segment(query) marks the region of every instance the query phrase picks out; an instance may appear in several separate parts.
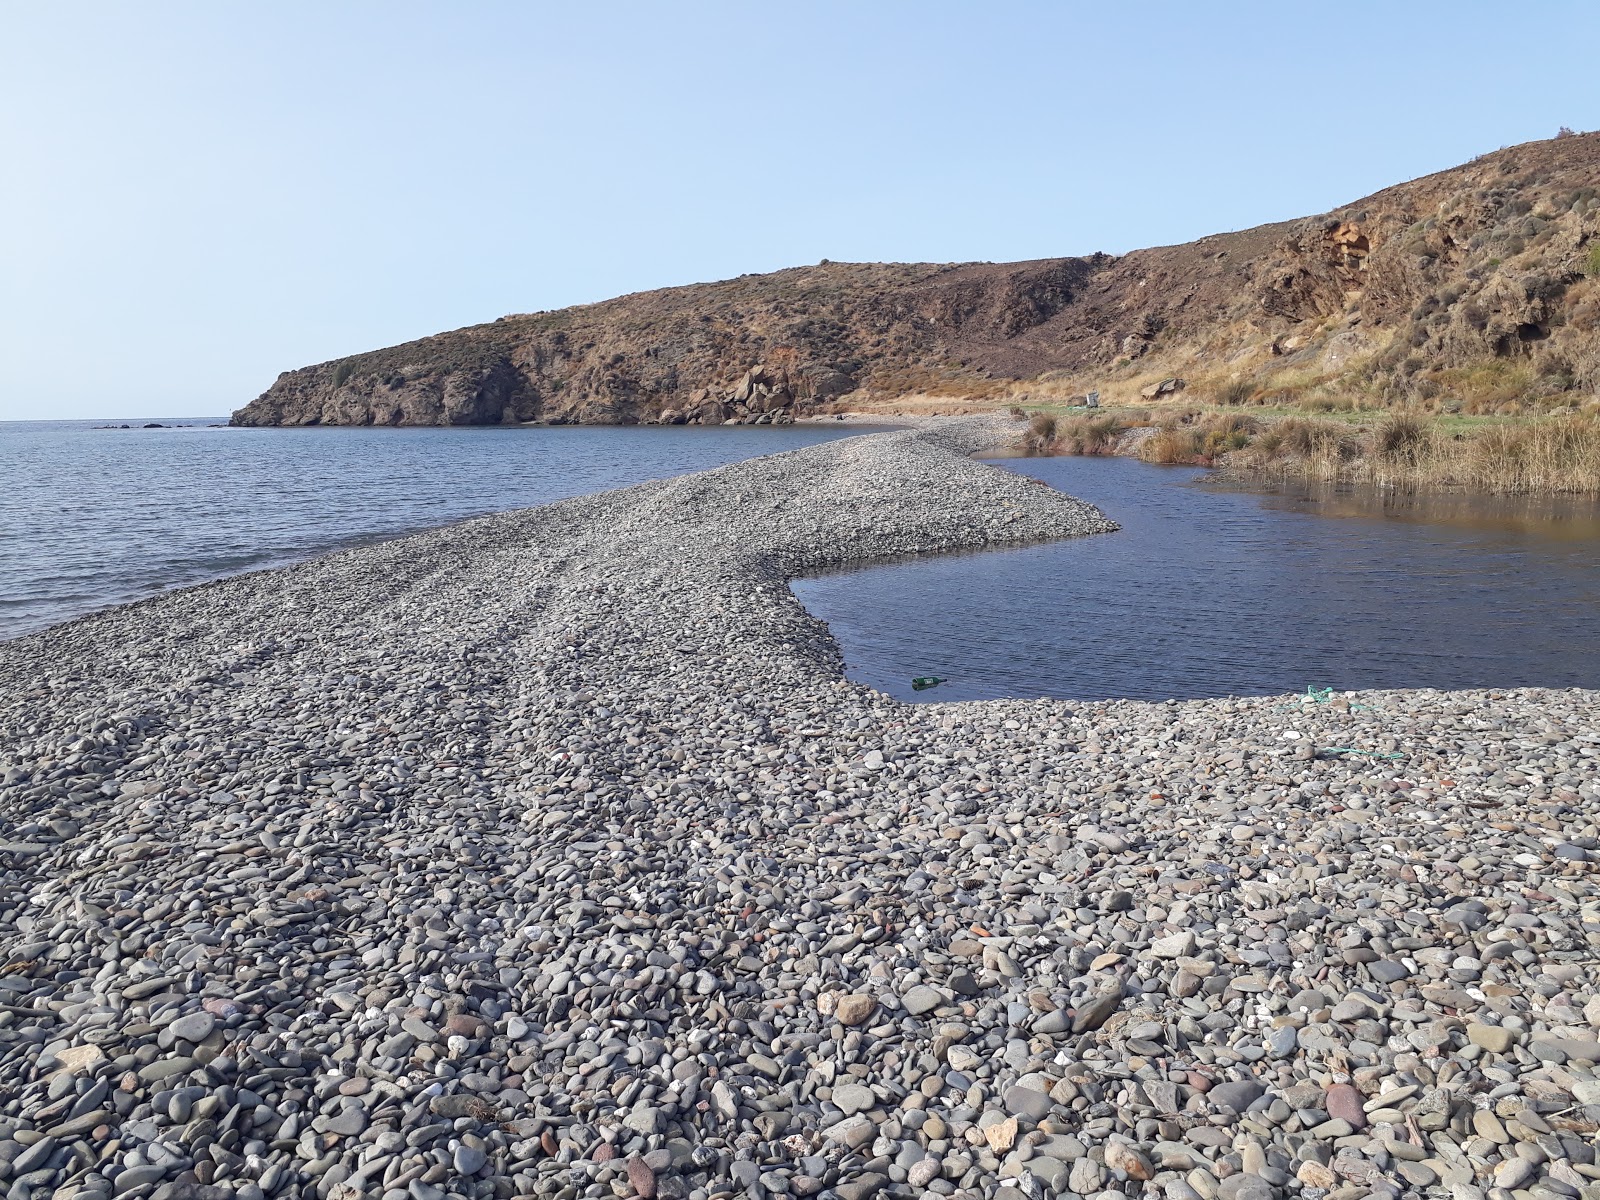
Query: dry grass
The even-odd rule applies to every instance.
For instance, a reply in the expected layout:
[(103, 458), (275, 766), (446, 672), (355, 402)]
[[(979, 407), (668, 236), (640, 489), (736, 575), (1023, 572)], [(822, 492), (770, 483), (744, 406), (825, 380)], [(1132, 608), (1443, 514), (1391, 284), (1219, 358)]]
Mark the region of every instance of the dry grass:
[(1057, 438), (1058, 421), (1056, 417), (1046, 413), (1035, 413), (1030, 420), (1028, 428), (1023, 437), (1023, 445), (1029, 454), (1045, 454), (1053, 452)]
[(1590, 415), (1572, 415), (1491, 427), (1473, 438), (1448, 443), (1455, 451), (1444, 460), (1458, 486), (1505, 492), (1575, 492), (1600, 495), (1600, 419)]
[(1056, 422), (1051, 452), (1080, 455), (1103, 455), (1113, 453), (1118, 439), (1130, 426), (1115, 414), (1104, 414), (1093, 416), (1082, 416)]
[(1218, 414), (1192, 411), (1170, 416), (1161, 423), (1157, 432), (1139, 446), (1139, 455), (1144, 461), (1165, 465), (1186, 464), (1212, 466), (1222, 455), (1245, 448), (1261, 427), (1254, 418), (1241, 414)]
[(1104, 455), (1114, 453), (1127, 431), (1154, 424), (1156, 430), (1132, 451), (1149, 463), (1219, 466), (1235, 476), (1274, 475), (1395, 487), (1449, 489), (1505, 494), (1573, 493), (1600, 496), (1600, 413), (1586, 412), (1500, 420), (1394, 411), (1367, 425), (1359, 415), (1321, 417), (1293, 414), (1281, 416), (1190, 407), (1169, 409), (1153, 418), (1150, 410), (1132, 409), (1086, 415), (1032, 414), (1024, 440), (1030, 454)]
[(1501, 494), (1564, 493), (1600, 495), (1600, 418), (1583, 414), (1547, 417), (1483, 427), (1473, 432), (1448, 433), (1439, 421), (1410, 414), (1395, 414), (1372, 430), (1361, 431), (1339, 421), (1287, 418), (1268, 427), (1243, 450), (1229, 458), (1228, 467), (1236, 473), (1271, 473), (1327, 480), (1343, 479), (1387, 486), (1464, 489)]
[(1436, 428), (1412, 414), (1400, 413), (1386, 418), (1377, 428), (1373, 441), (1373, 455), (1384, 463), (1414, 467), (1432, 458), (1436, 451)]
[(1172, 428), (1162, 428), (1139, 445), (1139, 456), (1143, 461), (1164, 465), (1196, 463), (1199, 452), (1196, 437), (1192, 430)]
[(1009, 393), (1011, 386), (1007, 381), (989, 378), (962, 369), (904, 368), (895, 370), (875, 371), (866, 381), (865, 386), (875, 397), (894, 402), (910, 396), (966, 402), (999, 401)]
[(1292, 417), (1276, 421), (1246, 447), (1231, 457), (1227, 465), (1237, 473), (1272, 473), (1327, 480), (1343, 477), (1359, 454), (1358, 435), (1346, 423), (1334, 421)]
[[(1006, 396), (989, 396), (990, 403), (1015, 403), (1030, 413), (1053, 410), (1032, 419), (1026, 438), (1030, 453), (1114, 454), (1125, 433), (1144, 424), (1157, 427), (1131, 451), (1150, 463), (1219, 466), (1240, 475), (1267, 473), (1403, 487), (1454, 489), (1506, 494), (1565, 493), (1600, 495), (1600, 339), (1562, 359), (1542, 349), (1520, 357), (1482, 360), (1450, 368), (1420, 360), (1404, 371), (1384, 373), (1379, 367), (1396, 355), (1419, 357), (1404, 340), (1370, 346), (1365, 355), (1330, 370), (1313, 353), (1274, 354), (1264, 342), (1251, 353), (1239, 353), (1237, 338), (1217, 346), (1172, 348), (1171, 352), (1076, 373), (1059, 372), (1012, 384)], [(1574, 321), (1600, 330), (1600, 278), (1574, 283)], [(1140, 398), (1140, 388), (1173, 374), (1189, 378), (1183, 394), (1153, 404)], [(1100, 392), (1100, 411), (1084, 410), (1081, 399), (1089, 389)], [(1176, 358), (1194, 352), (1186, 366)]]
[(1530, 411), (1536, 377), (1526, 364), (1497, 360), (1466, 367), (1441, 369), (1429, 372), (1414, 383), (1420, 395), (1417, 402), (1424, 410), (1435, 412), (1458, 412), (1473, 415), (1511, 415)]
[(870, 415), (959, 416), (996, 412), (995, 404), (986, 400), (963, 395), (932, 395), (916, 392), (892, 396), (878, 396), (866, 391), (858, 391), (811, 410), (822, 415), (837, 413), (856, 413)]
[(1257, 386), (1254, 381), (1248, 378), (1241, 377), (1224, 381), (1216, 387), (1215, 392), (1218, 403), (1228, 406), (1236, 406), (1248, 403), (1253, 399), (1257, 391)]

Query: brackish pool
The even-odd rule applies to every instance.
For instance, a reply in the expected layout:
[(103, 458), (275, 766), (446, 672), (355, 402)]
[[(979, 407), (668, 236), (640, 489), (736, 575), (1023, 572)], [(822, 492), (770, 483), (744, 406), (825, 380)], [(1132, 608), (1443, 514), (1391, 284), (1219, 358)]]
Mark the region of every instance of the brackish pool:
[[(796, 581), (792, 588), (809, 610), (826, 621), (843, 648), (849, 676), (902, 699), (941, 701), (1004, 697), (1168, 699), (1332, 689), (1600, 686), (1600, 507), (1589, 501), (1397, 496), (1291, 487), (1268, 495), (1205, 484), (1200, 469), (1155, 467), (1127, 458), (1000, 459), (995, 465), (1044, 480), (1058, 489), (1097, 504), (1124, 528), (1118, 533), (1022, 549), (910, 560)], [(910, 680), (931, 675), (948, 681), (918, 693)]]

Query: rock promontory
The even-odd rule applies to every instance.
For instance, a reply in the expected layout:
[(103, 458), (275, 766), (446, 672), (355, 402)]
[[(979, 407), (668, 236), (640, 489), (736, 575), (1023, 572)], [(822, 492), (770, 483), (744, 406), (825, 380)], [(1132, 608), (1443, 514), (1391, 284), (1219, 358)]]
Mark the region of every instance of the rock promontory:
[(1566, 404), (1600, 389), (1600, 133), (1513, 146), (1318, 215), (1153, 249), (1016, 263), (919, 264), (823, 263), (762, 275), (634, 294), (592, 305), (518, 315), (288, 372), (232, 417), (235, 425), (462, 425), (522, 422), (673, 423), (771, 422), (844, 404), (868, 409), (911, 396), (995, 401), (1021, 381), (1094, 379), (1123, 367), (1159, 378), (1207, 377), (1220, 392), (1247, 367), (1268, 391), (1328, 380), (1385, 401), (1424, 402), (1463, 386)]

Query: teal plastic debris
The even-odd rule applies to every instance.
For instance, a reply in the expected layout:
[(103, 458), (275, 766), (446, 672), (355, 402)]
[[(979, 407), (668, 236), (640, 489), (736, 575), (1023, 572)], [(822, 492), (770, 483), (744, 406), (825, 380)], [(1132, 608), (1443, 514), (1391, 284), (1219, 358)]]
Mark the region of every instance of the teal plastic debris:
[[(1274, 706), (1273, 711), (1293, 711), (1307, 703), (1328, 704), (1333, 700), (1333, 687), (1317, 688), (1311, 685), (1307, 685), (1305, 694), (1297, 697), (1292, 704)], [(1381, 711), (1373, 706), (1351, 702), (1348, 707), (1352, 710)]]

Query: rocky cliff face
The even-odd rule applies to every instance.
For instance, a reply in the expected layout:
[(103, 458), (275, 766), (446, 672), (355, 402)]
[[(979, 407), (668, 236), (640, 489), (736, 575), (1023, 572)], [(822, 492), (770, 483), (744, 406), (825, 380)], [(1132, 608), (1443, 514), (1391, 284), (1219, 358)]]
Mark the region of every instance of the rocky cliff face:
[(968, 387), (983, 375), (951, 360), (962, 349), (1003, 343), (1068, 307), (1099, 261), (1091, 258), (1004, 265), (822, 264), (764, 275), (627, 296), (592, 306), (522, 315), (283, 374), (265, 394), (234, 415), (234, 424), (472, 424), (540, 420), (555, 422), (716, 422), (777, 416), (827, 403), (899, 372), (925, 382), (958, 377)]
[(1397, 186), (1321, 216), (1131, 253), (1006, 264), (821, 264), (758, 276), (631, 295), (591, 306), (520, 315), (289, 372), (232, 418), (238, 425), (584, 423), (777, 421), (842, 400), (861, 405), (909, 394), (991, 396), (1009, 381), (1154, 369), (1239, 375), (1259, 359), (1325, 376), (1360, 371), (1362, 386), (1391, 398), (1427, 398), (1450, 386), (1452, 370), (1514, 363), (1526, 388), (1553, 396), (1600, 388), (1600, 134), (1514, 146), (1458, 168)]

